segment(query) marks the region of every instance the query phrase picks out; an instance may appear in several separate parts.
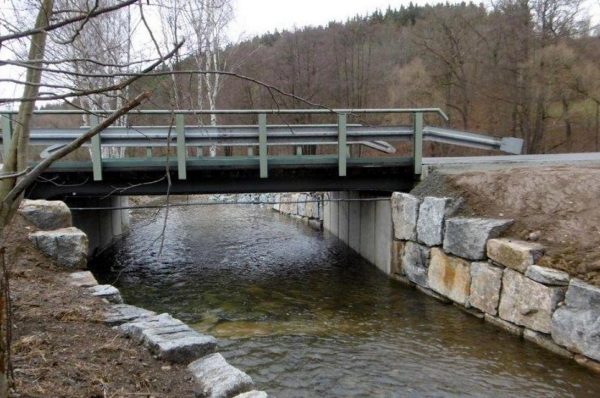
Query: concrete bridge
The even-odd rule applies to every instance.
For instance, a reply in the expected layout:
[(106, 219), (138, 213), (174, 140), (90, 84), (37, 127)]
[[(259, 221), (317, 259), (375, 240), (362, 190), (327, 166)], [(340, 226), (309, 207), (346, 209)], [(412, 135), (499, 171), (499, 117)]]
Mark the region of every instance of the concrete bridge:
[[(416, 108), (412, 109), (330, 109), (227, 110), (209, 111), (185, 110), (150, 110), (130, 112), (127, 126), (111, 126), (86, 144), (87, 151), (83, 151), (84, 160), (62, 160), (54, 163), (26, 193), (27, 198), (62, 199), (72, 207), (119, 208), (125, 206), (128, 195), (147, 195), (258, 192), (341, 191), (363, 192), (367, 191), (386, 192), (410, 190), (423, 171), (423, 141), (431, 141), (499, 151), (514, 154), (522, 152), (522, 140), (514, 138), (498, 138), (427, 125), (425, 121), (444, 121), (448, 118), (440, 108)], [(75, 223), (89, 234), (91, 248), (103, 248), (124, 231), (128, 223), (126, 212), (119, 210), (99, 210), (94, 212), (74, 213)], [(90, 126), (75, 126), (68, 128), (39, 127), (31, 130), (30, 144), (43, 158), (65, 145), (98, 123), (110, 110), (87, 115)], [(256, 121), (252, 124), (207, 126), (198, 124), (199, 118), (208, 114)], [(54, 116), (63, 120), (81, 120), (84, 111), (59, 110), (34, 112), (34, 117)], [(2, 115), (2, 143), (5, 149), (12, 138), (12, 112)], [(107, 148), (137, 148), (130, 157), (116, 158), (103, 155)], [(291, 117), (319, 120), (320, 123), (292, 124), (284, 123)], [(237, 148), (235, 156), (222, 156), (218, 148)], [(385, 123), (389, 118), (411, 120), (409, 125)], [(306, 153), (305, 148), (312, 148), (311, 153)]]

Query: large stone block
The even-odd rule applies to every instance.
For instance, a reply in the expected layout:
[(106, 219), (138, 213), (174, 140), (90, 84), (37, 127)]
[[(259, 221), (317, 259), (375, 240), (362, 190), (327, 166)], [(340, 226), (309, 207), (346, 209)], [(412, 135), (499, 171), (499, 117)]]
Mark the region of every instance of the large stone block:
[(487, 256), (495, 262), (512, 269), (525, 273), (528, 267), (534, 264), (543, 255), (544, 247), (538, 243), (509, 239), (490, 239), (487, 243)]
[(471, 280), (469, 302), (472, 306), (482, 311), (491, 315), (496, 316), (499, 302), (502, 283), (503, 269), (493, 266), (486, 262), (473, 262), (471, 265)]
[(600, 287), (594, 286), (576, 278), (575, 278), (570, 281), (565, 300), (566, 305), (573, 308), (586, 309), (600, 309)]
[(123, 300), (119, 290), (113, 286), (108, 284), (104, 285), (97, 285), (87, 288), (88, 292), (93, 296), (105, 299), (110, 303), (119, 304), (123, 303)]
[(552, 318), (552, 337), (555, 342), (574, 352), (582, 354), (597, 361), (600, 361), (600, 288), (588, 284), (577, 279), (572, 279), (567, 292), (565, 301), (565, 305), (556, 310)]
[(392, 215), (394, 230), (394, 235), (395, 239), (406, 240), (411, 240), (415, 241), (417, 237), (416, 228), (417, 224), (420, 199), (410, 194), (395, 192), (392, 196), (391, 201)]
[(161, 315), (146, 317), (142, 320), (122, 324), (117, 328), (127, 335), (140, 342), (160, 358), (164, 360), (176, 363), (188, 363), (195, 359), (214, 352), (216, 348), (216, 339), (211, 336), (201, 334), (191, 328), (179, 320), (174, 318), (167, 314), (161, 314)]
[(436, 292), (462, 305), (467, 305), (470, 291), (471, 278), (470, 273), (470, 264), (465, 260), (452, 256), (446, 255), (440, 248), (431, 248), (431, 258), (428, 269), (428, 283), (430, 288)]
[(20, 207), (18, 211), (24, 218), (41, 230), (53, 230), (63, 228), (67, 228), (72, 226), (72, 219), (70, 210), (64, 202), (60, 201), (34, 200), (29, 200), (25, 199), (21, 203)]
[(525, 275), (529, 278), (535, 281), (546, 285), (557, 286), (567, 286), (569, 283), (569, 275), (565, 272), (549, 268), (536, 265), (531, 265), (526, 269)]
[(232, 398), (239, 394), (252, 390), (254, 384), (251, 378), (247, 374), (227, 363), (220, 353), (216, 353), (197, 360), (189, 364), (188, 368), (193, 375), (195, 383), (194, 392), (196, 397), (207, 398)]
[(99, 284), (90, 271), (81, 271), (79, 272), (74, 272), (69, 275), (70, 279), (70, 283), (75, 286), (82, 287), (91, 287)]
[(156, 313), (148, 310), (131, 305), (125, 304), (115, 304), (106, 311), (104, 315), (104, 322), (109, 326), (117, 326), (126, 323), (144, 320), (156, 315)]
[(233, 398), (268, 398), (268, 396), (266, 392), (262, 391), (253, 390), (248, 392), (237, 395)]
[(479, 218), (451, 218), (446, 221), (444, 235), (443, 247), (446, 252), (471, 260), (480, 260), (485, 258), (485, 253), (486, 243), (489, 239), (497, 237), (510, 226), (512, 220), (491, 219)]
[(524, 339), (532, 342), (558, 355), (571, 359), (574, 355), (572, 353), (556, 344), (551, 337), (546, 334), (536, 332), (525, 328), (523, 335)]
[(38, 231), (30, 234), (29, 238), (36, 247), (44, 254), (56, 261), (56, 263), (67, 268), (85, 268), (87, 263), (88, 241), (86, 234), (82, 231), (74, 227), (70, 227), (49, 231)]
[(427, 271), (430, 249), (414, 242), (408, 241), (405, 246), (402, 258), (402, 269), (409, 280), (414, 283), (427, 288), (429, 287)]
[(551, 325), (552, 315), (559, 302), (563, 300), (565, 289), (560, 287), (549, 287), (534, 281), (517, 272), (510, 269), (505, 269), (502, 283), (503, 285), (499, 308), (499, 315), (503, 319), (516, 324), (521, 325), (533, 330), (549, 334), (551, 331)]
[(417, 238), (419, 242), (429, 246), (437, 246), (442, 244), (443, 240), (444, 221), (446, 217), (452, 213), (454, 201), (450, 198), (425, 197), (419, 208), (417, 227)]
[(391, 275), (403, 275), (404, 273), (402, 266), (402, 259), (404, 252), (405, 241), (401, 241), (393, 240), (392, 243), (391, 271)]

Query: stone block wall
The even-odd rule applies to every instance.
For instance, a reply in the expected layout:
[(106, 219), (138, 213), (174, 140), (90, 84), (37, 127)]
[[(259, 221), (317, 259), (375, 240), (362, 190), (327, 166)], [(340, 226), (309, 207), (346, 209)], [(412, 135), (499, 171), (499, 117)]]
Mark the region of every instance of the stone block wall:
[(570, 277), (564, 272), (536, 265), (545, 248), (537, 243), (516, 240), (500, 237), (513, 220), (455, 217), (456, 201), (450, 198), (418, 197), (404, 193), (393, 193), (391, 200), (393, 235), (391, 277), (416, 287), (432, 296), (465, 307), (473, 314), (556, 353), (571, 358), (595, 370), (600, 369), (600, 343), (600, 288)]
[(323, 204), (321, 200), (321, 195), (312, 193), (279, 193), (273, 195), (272, 200), (274, 203), (272, 208), (276, 211), (302, 221), (314, 229), (321, 230), (322, 228), (324, 213)]

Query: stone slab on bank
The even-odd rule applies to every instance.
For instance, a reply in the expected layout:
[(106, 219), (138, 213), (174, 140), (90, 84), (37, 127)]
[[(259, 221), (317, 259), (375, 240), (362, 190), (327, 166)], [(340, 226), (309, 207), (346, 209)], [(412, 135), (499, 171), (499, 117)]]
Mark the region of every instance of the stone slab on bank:
[(427, 288), (429, 287), (428, 280), (428, 271), (427, 271), (430, 253), (430, 249), (427, 247), (411, 241), (409, 241), (405, 244), (402, 256), (402, 269), (407, 278), (412, 282), (423, 287)]
[(446, 220), (443, 245), (444, 251), (451, 254), (471, 260), (481, 260), (486, 258), (486, 244), (489, 239), (496, 238), (512, 224), (513, 220), (478, 218), (466, 218), (458, 217)]
[(466, 260), (445, 254), (440, 248), (431, 248), (431, 258), (428, 270), (428, 282), (430, 289), (458, 303), (467, 306), (469, 297), (471, 280), (470, 265)]
[(87, 288), (87, 291), (93, 296), (105, 299), (109, 302), (115, 304), (122, 304), (123, 300), (120, 293), (118, 289), (111, 285), (98, 285)]
[(29, 234), (30, 241), (43, 253), (54, 260), (59, 265), (72, 269), (85, 269), (87, 265), (88, 241), (86, 234), (77, 228), (71, 227), (49, 231), (39, 231)]
[(148, 310), (131, 305), (125, 304), (114, 304), (104, 314), (105, 317), (104, 322), (109, 326), (117, 326), (126, 323), (139, 321), (148, 319), (151, 317), (156, 315), (156, 313)]
[(161, 314), (136, 321), (122, 324), (117, 328), (135, 340), (141, 343), (160, 358), (175, 363), (188, 363), (195, 359), (214, 352), (216, 348), (217, 341), (213, 336), (203, 335), (194, 330), (181, 321), (172, 317), (168, 314)]
[(430, 246), (437, 246), (443, 244), (444, 219), (451, 214), (455, 206), (455, 201), (449, 198), (425, 197), (419, 207), (417, 226), (417, 240), (421, 243)]
[(248, 392), (237, 395), (233, 398), (268, 398), (268, 394), (266, 392), (262, 391), (253, 390)]
[(557, 286), (568, 286), (570, 278), (566, 272), (536, 265), (530, 265), (525, 272), (525, 276), (535, 281), (546, 285)]
[(79, 287), (90, 287), (98, 285), (98, 282), (90, 271), (83, 271), (79, 272), (74, 272), (69, 275), (70, 280), (70, 284)]
[(561, 287), (551, 287), (541, 284), (530, 279), (518, 272), (507, 268), (504, 272), (502, 284), (502, 290), (499, 308), (499, 314), (502, 319), (528, 328), (540, 332), (549, 334), (551, 331), (551, 325), (552, 315), (558, 304), (564, 297), (565, 289)]
[(473, 262), (471, 265), (471, 281), (469, 303), (474, 307), (490, 315), (496, 316), (500, 298), (500, 294), (502, 283), (503, 270), (486, 262)]
[(552, 319), (552, 338), (559, 344), (574, 352), (582, 354), (597, 361), (600, 361), (600, 288), (586, 283), (577, 279), (572, 279), (569, 285), (565, 300), (565, 305), (557, 309), (554, 313)]
[(18, 212), (28, 221), (41, 230), (54, 230), (64, 228), (72, 227), (72, 218), (70, 210), (64, 202), (60, 201), (34, 200), (24, 199), (21, 203)]
[(254, 384), (250, 376), (226, 362), (221, 354), (216, 353), (199, 359), (189, 364), (188, 368), (193, 375), (195, 383), (194, 390), (195, 396), (199, 398), (232, 398), (241, 393), (248, 392), (253, 389)]
[(394, 234), (395, 239), (404, 240), (411, 240), (416, 241), (417, 235), (417, 225), (419, 208), (421, 201), (420, 199), (410, 194), (395, 192), (391, 198), (392, 217)]
[(490, 239), (487, 243), (487, 255), (491, 260), (504, 266), (520, 272), (525, 273), (528, 267), (535, 264), (544, 253), (544, 246), (537, 243), (511, 239)]

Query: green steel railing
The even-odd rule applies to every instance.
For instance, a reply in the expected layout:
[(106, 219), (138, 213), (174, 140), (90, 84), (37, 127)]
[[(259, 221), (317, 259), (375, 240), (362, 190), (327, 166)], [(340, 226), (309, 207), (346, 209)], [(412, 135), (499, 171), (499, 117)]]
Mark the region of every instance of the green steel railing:
[[(271, 127), (267, 123), (267, 115), (292, 115), (296, 114), (317, 115), (337, 114), (337, 154), (338, 176), (343, 177), (347, 176), (348, 148), (348, 115), (387, 114), (412, 114), (412, 131), (414, 174), (421, 175), (422, 167), (424, 120), (424, 114), (436, 114), (448, 121), (446, 114), (440, 108), (407, 108), (401, 109), (391, 108), (389, 109), (273, 109), (251, 110), (137, 110), (131, 111), (129, 115), (175, 115), (176, 151), (178, 179), (183, 180), (187, 179), (187, 149), (189, 143), (186, 137), (185, 115), (253, 115), (257, 116), (258, 143), (258, 164), (261, 178), (268, 178), (269, 163), (268, 148), (270, 144), (268, 132)], [(92, 138), (89, 145), (94, 181), (102, 181), (103, 160), (102, 155), (103, 136), (99, 134)], [(76, 110), (46, 110), (34, 112), (34, 115), (75, 115), (90, 114), (90, 127), (98, 125), (102, 116), (114, 112), (109, 110), (88, 112)], [(12, 119), (15, 112), (3, 112), (2, 117), (2, 142), (6, 156), (12, 136)], [(152, 146), (147, 146), (146, 157), (152, 157)], [(296, 154), (302, 156), (301, 144), (297, 144), (296, 149)], [(248, 145), (248, 155), (254, 157), (253, 148)], [(46, 134), (44, 142), (51, 140), (52, 134)], [(36, 144), (33, 139), (35, 135), (32, 131), (32, 144)], [(406, 138), (406, 132), (403, 132), (402, 138)], [(61, 130), (57, 129), (57, 135)], [(227, 126), (233, 128), (236, 126)]]

